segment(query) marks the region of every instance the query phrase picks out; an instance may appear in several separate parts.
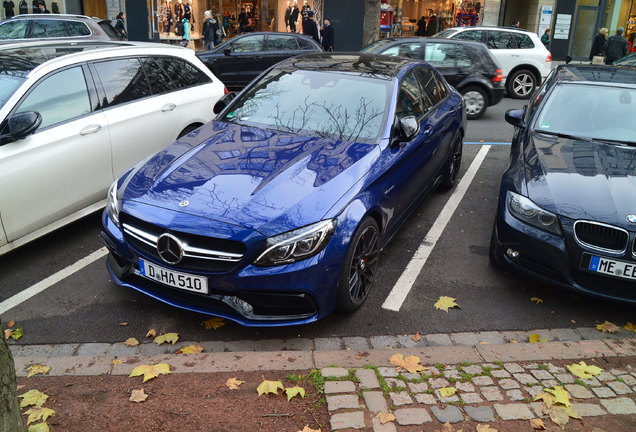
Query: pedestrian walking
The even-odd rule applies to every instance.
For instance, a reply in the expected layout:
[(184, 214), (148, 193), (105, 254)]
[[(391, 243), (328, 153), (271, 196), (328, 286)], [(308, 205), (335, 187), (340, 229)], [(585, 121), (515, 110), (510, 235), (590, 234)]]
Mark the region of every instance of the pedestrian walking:
[(552, 29), (548, 28), (544, 31), (544, 33), (541, 37), (541, 41), (548, 50), (549, 50), (551, 42), (550, 34)]
[(594, 57), (600, 56), (604, 56), (604, 47), (607, 39), (608, 33), (608, 28), (601, 28), (598, 33), (595, 37), (593, 41), (589, 56), (589, 60), (592, 61)]
[(209, 9), (204, 12), (204, 21), (202, 29), (203, 45), (203, 50), (209, 50), (215, 46), (216, 31), (219, 28), (218, 21), (214, 20), (212, 13)]
[(127, 39), (127, 33), (125, 27), (124, 20), (125, 16), (124, 12), (119, 12), (119, 13), (116, 18), (115, 28), (118, 33), (123, 39)]
[(326, 18), (324, 20), (323, 29), (321, 30), (322, 44), (324, 51), (334, 51), (334, 29), (330, 19)]
[(416, 36), (425, 36), (426, 34), (426, 28), (427, 24), (425, 16), (421, 16), (420, 20), (417, 21), (417, 29), (415, 33)]
[(308, 19), (305, 20), (302, 28), (303, 34), (310, 36), (318, 43), (321, 43), (320, 39), (320, 35), (318, 30), (318, 26), (315, 20), (314, 15), (314, 11), (310, 10), (307, 13)]
[(181, 21), (181, 23), (183, 27), (183, 33), (182, 37), (181, 46), (186, 47), (188, 46), (190, 39), (190, 22), (188, 19), (184, 17)]
[(628, 45), (627, 40), (623, 37), (624, 31), (624, 27), (618, 27), (614, 36), (609, 37), (604, 46), (605, 60), (605, 65), (611, 65), (617, 60), (627, 55), (628, 49)]

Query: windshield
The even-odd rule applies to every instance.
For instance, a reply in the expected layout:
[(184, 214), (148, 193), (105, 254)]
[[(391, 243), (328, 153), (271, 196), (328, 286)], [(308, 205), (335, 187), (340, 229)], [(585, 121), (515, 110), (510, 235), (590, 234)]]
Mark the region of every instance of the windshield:
[(614, 62), (614, 65), (627, 66), (636, 66), (636, 53), (634, 53), (626, 56)]
[(448, 38), (457, 32), (457, 30), (453, 29), (446, 29), (448, 30), (444, 30), (433, 35), (432, 37), (439, 38)]
[(355, 73), (296, 70), (292, 72), (275, 69), (233, 103), (230, 111), (224, 116), (223, 120), (232, 123), (306, 135), (312, 135), (339, 140), (369, 143), (376, 143), (382, 130), (387, 110), (387, 102), (390, 97), (391, 81), (387, 79), (361, 77)]
[(394, 41), (386, 40), (379, 40), (361, 49), (360, 52), (364, 52), (373, 53), (381, 52), (381, 48), (384, 46), (389, 44), (393, 42)]
[(0, 54), (0, 108), (2, 108), (8, 100), (22, 83), (26, 80), (28, 74), (34, 66), (34, 64), (28, 60), (18, 56), (6, 55)]
[(547, 98), (535, 124), (535, 130), (548, 133), (559, 134), (590, 139), (606, 140), (632, 143), (636, 142), (636, 89), (599, 85), (563, 84), (557, 86)]

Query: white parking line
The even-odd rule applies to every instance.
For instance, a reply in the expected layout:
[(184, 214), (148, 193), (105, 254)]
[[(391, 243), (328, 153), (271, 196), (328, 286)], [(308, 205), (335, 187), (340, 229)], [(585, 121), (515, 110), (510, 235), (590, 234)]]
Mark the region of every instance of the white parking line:
[(69, 276), (94, 262), (109, 253), (106, 247), (103, 247), (98, 250), (83, 258), (54, 274), (24, 290), (19, 293), (0, 303), (0, 315), (11, 309)]
[(382, 306), (383, 309), (395, 311), (399, 311), (402, 305), (436, 244), (475, 176), (491, 146), (486, 145), (481, 148), (456, 188), (453, 192), (419, 247), (386, 299)]

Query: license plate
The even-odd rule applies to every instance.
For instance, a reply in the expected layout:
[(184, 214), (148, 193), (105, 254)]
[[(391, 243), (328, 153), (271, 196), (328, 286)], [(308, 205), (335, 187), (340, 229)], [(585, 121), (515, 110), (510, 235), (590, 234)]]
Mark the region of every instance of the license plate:
[(170, 270), (156, 265), (139, 258), (139, 272), (141, 276), (148, 278), (169, 286), (180, 289), (206, 294), (208, 293), (207, 278), (195, 275)]
[(627, 279), (636, 280), (636, 263), (633, 263), (615, 260), (597, 256), (591, 256), (589, 261), (588, 270), (599, 273), (610, 275)]

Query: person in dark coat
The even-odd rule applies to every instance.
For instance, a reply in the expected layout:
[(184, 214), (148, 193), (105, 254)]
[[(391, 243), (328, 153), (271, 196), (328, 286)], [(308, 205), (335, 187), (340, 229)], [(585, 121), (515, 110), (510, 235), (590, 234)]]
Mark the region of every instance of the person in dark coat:
[(601, 28), (598, 33), (595, 37), (593, 41), (589, 56), (590, 62), (594, 56), (604, 56), (604, 46), (607, 38), (608, 32), (608, 28)]
[(325, 18), (323, 28), (321, 31), (322, 43), (323, 49), (326, 51), (334, 51), (334, 29), (331, 23), (330, 19)]
[(423, 15), (417, 22), (417, 29), (415, 33), (416, 36), (425, 36), (426, 34), (426, 19)]
[(627, 55), (628, 49), (628, 45), (627, 40), (623, 37), (624, 31), (624, 27), (618, 27), (616, 31), (615, 35), (611, 36), (606, 42), (604, 47), (605, 57), (605, 65), (611, 65), (617, 60)]
[(213, 19), (211, 11), (207, 10), (204, 13), (204, 17), (205, 17), (202, 30), (203, 44), (203, 50), (210, 50), (215, 44), (216, 31), (219, 27), (217, 22)]
[(125, 16), (124, 12), (119, 12), (119, 13), (116, 18), (116, 21), (115, 28), (121, 37), (127, 39), (127, 33), (125, 27), (124, 20)]
[(303, 25), (303, 34), (310, 36), (318, 43), (320, 44), (320, 37), (317, 24), (314, 18), (314, 11), (308, 11), (308, 18)]

